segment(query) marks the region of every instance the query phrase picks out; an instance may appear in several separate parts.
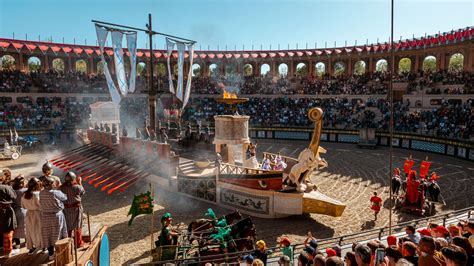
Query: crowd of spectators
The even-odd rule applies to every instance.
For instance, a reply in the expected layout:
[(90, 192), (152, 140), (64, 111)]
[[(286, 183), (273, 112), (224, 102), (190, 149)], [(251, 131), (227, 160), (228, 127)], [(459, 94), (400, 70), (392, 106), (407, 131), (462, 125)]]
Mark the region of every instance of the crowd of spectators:
[[(192, 81), (192, 92), (198, 94), (221, 94), (223, 85), (227, 86), (231, 85), (240, 88), (240, 94), (272, 94), (293, 95), (302, 94), (325, 95), (385, 95), (388, 90), (388, 82), (390, 75), (385, 72), (376, 72), (359, 75), (346, 75), (332, 76), (327, 74), (320, 77), (309, 76), (275, 77), (268, 75), (258, 75), (240, 76), (235, 80), (235, 75), (203, 77), (194, 77)], [(107, 93), (108, 91), (104, 75), (89, 75), (78, 72), (67, 72), (63, 73), (54, 71), (44, 72), (34, 72), (26, 73), (18, 71), (0, 71), (0, 92), (24, 92), (63, 93)], [(395, 82), (408, 82), (407, 93), (422, 91), (429, 94), (470, 94), (474, 85), (474, 73), (462, 71), (454, 72), (443, 71), (433, 72), (425, 72), (421, 71), (417, 73), (406, 73), (398, 74), (395, 78)], [(168, 76), (155, 77), (155, 83), (160, 91), (168, 92)], [(136, 92), (147, 92), (147, 76), (137, 76)]]
[[(250, 116), (250, 125), (275, 127), (284, 126), (310, 126), (310, 122), (307, 118), (307, 112), (310, 108), (318, 106), (324, 110), (323, 128), (355, 129), (365, 127), (371, 127), (387, 131), (389, 127), (390, 117), (390, 106), (389, 101), (382, 99), (369, 99), (365, 101), (337, 97), (320, 99), (298, 98), (278, 97), (280, 98), (250, 98), (248, 102), (241, 104), (238, 108), (238, 113)], [(473, 104), (472, 99), (463, 104), (453, 104), (443, 101), (440, 106), (430, 110), (412, 111), (408, 108), (408, 102), (394, 102), (394, 130), (398, 132), (406, 132), (433, 135), (439, 137), (469, 139), (474, 137), (474, 127)], [(198, 98), (192, 100), (183, 115), (184, 120), (197, 121), (212, 121), (213, 115), (226, 113), (226, 107), (210, 98)]]
[[(459, 266), (474, 265), (474, 255), (473, 251), (474, 243), (474, 219), (463, 221), (457, 224), (452, 224), (447, 227), (433, 223), (429, 223), (427, 227), (417, 230), (416, 227), (409, 225), (405, 227), (405, 234), (400, 236), (390, 235), (384, 241), (376, 240), (369, 240), (366, 244), (354, 242), (351, 250), (344, 253), (339, 245), (335, 245), (325, 249), (319, 247), (317, 239), (311, 236), (306, 240), (303, 251), (297, 257), (298, 265), (311, 266), (370, 266), (374, 265), (385, 266), (407, 265), (426, 266), (439, 266), (452, 265)], [(292, 257), (284, 255), (280, 258), (279, 265), (291, 265)], [(248, 266), (249, 265), (247, 256), (246, 261)], [(282, 243), (279, 244), (287, 246)]]
[[(31, 72), (27, 73), (19, 71), (0, 71), (0, 92), (31, 93), (29, 92), (44, 93), (109, 93), (104, 75), (87, 74), (79, 72), (59, 72), (55, 71), (43, 72)], [(136, 83), (136, 87), (140, 92), (146, 89), (146, 79), (138, 75)]]

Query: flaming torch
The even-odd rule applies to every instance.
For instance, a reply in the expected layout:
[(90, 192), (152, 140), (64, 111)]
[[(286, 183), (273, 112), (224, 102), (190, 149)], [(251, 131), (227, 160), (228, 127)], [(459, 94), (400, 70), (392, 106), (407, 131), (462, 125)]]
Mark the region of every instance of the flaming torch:
[(229, 105), (231, 107), (232, 111), (233, 114), (237, 114), (237, 104), (246, 102), (250, 99), (246, 98), (239, 98), (236, 93), (226, 90), (225, 86), (222, 84), (220, 84), (223, 90), (223, 97), (221, 98), (216, 98), (215, 100), (219, 103), (221, 103)]

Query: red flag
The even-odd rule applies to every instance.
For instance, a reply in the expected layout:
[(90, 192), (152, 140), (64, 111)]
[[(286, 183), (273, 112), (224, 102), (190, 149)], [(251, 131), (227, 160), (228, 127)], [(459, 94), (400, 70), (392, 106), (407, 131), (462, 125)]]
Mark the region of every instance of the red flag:
[(425, 179), (428, 174), (431, 164), (431, 162), (427, 161), (422, 161), (420, 167), (420, 171), (419, 175), (421, 179), (422, 178)]
[(408, 174), (412, 168), (414, 164), (414, 161), (410, 159), (406, 159), (404, 163), (403, 168), (405, 173)]

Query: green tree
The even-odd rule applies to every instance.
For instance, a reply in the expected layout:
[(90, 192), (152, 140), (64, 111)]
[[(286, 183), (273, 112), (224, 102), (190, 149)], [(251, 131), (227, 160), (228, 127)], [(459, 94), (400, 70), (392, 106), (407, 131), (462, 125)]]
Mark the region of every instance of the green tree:
[(83, 60), (82, 59), (77, 61), (76, 62), (76, 71), (82, 73), (86, 73), (87, 71), (87, 63)]
[(53, 70), (57, 71), (58, 72), (63, 72), (65, 68), (65, 64), (63, 60), (59, 58), (57, 58), (52, 61), (52, 66)]
[(156, 71), (155, 71), (158, 77), (159, 76), (165, 76), (166, 74), (166, 68), (164, 64), (160, 63), (156, 66)]
[(336, 64), (335, 62), (334, 69), (334, 75), (336, 75), (336, 76), (344, 74), (345, 70), (345, 67), (343, 63), (339, 62), (337, 62)]
[(142, 76), (146, 74), (146, 64), (142, 62), (141, 62), (137, 64), (137, 74), (140, 76)]
[(201, 67), (199, 65), (195, 65), (195, 67), (193, 69), (193, 76), (197, 77), (201, 76)]
[(100, 75), (104, 74), (104, 67), (102, 61), (99, 61), (97, 64), (97, 74)]
[(308, 69), (306, 65), (304, 64), (298, 67), (297, 65), (296, 73), (298, 76), (302, 76), (304, 77), (308, 75)]
[(452, 72), (458, 71), (462, 71), (464, 68), (464, 57), (461, 53), (458, 53), (454, 54), (450, 57), (448, 70)]
[(407, 58), (402, 58), (399, 62), (398, 71), (400, 74), (405, 73), (406, 73), (410, 72), (411, 68), (411, 59)]
[(281, 64), (278, 69), (279, 69), (279, 71), (280, 77), (286, 77), (288, 73), (288, 66), (285, 64)]
[(436, 58), (433, 56), (429, 56), (425, 58), (423, 62), (423, 71), (430, 72), (435, 72), (436, 70)]
[(376, 64), (376, 71), (379, 72), (387, 72), (388, 68), (388, 62), (384, 59), (379, 60)]
[(32, 57), (28, 59), (28, 67), (29, 71), (34, 72), (38, 72), (40, 70), (41, 66), (40, 60), (39, 59), (35, 57)]
[(244, 67), (244, 74), (245, 76), (249, 76), (252, 75), (253, 70), (251, 65), (249, 64), (245, 64)]
[(209, 71), (211, 73), (209, 73), (211, 77), (216, 77), (218, 75), (218, 71), (217, 66), (216, 64), (212, 64), (211, 66), (210, 64)]
[(12, 56), (8, 55), (6, 55), (2, 57), (0, 61), (0, 70), (4, 70), (11, 71), (15, 69), (15, 60)]
[(316, 75), (319, 77), (323, 76), (325, 73), (325, 67), (324, 63), (320, 63), (322, 62), (318, 63), (317, 63), (315, 68), (316, 70)]
[(361, 75), (365, 74), (366, 70), (366, 63), (364, 61), (360, 60), (356, 62), (354, 66), (354, 74), (357, 75)]

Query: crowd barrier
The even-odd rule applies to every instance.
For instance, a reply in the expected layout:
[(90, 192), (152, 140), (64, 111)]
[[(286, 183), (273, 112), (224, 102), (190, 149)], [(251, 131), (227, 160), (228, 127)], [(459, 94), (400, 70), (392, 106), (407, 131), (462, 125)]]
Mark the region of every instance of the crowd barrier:
[[(401, 133), (397, 132), (393, 134), (392, 143), (393, 147), (442, 154), (464, 159), (474, 161), (474, 142), (467, 140), (460, 140), (448, 139), (412, 133)], [(258, 139), (306, 140), (310, 142), (312, 135), (312, 128), (295, 127), (291, 128), (287, 127), (282, 128), (276, 127), (250, 127), (250, 137)], [(326, 142), (358, 143), (360, 139), (358, 130), (332, 129), (323, 129), (321, 136), (321, 141)], [(376, 135), (375, 144), (382, 146), (390, 146), (390, 137), (388, 132), (376, 131)]]
[[(383, 242), (386, 241), (386, 237), (390, 235), (396, 235), (398, 238), (406, 236), (405, 229), (407, 225), (412, 225), (419, 229), (427, 226), (428, 222), (446, 226), (453, 223), (457, 224), (460, 220), (469, 219), (473, 214), (474, 210), (474, 206), (442, 214), (399, 223), (391, 227), (381, 227), (367, 230), (357, 233), (334, 237), (321, 239), (317, 239), (318, 243), (318, 249), (324, 253), (325, 248), (329, 248), (336, 244), (341, 246), (342, 252), (344, 254), (351, 249), (352, 243), (356, 242), (365, 244), (370, 240), (377, 239)], [(218, 259), (225, 259), (232, 261), (241, 260), (244, 256), (254, 251), (245, 251), (214, 255), (197, 257), (198, 258), (186, 258), (175, 260), (151, 262), (152, 265), (162, 265), (166, 263), (171, 263), (179, 265), (185, 265), (200, 262), (200, 263), (209, 262)], [(274, 246), (267, 249), (270, 254), (267, 261), (268, 265), (277, 264), (279, 257), (283, 255), (278, 246)], [(302, 252), (305, 247), (303, 243), (292, 244), (293, 250), (293, 259), (297, 261), (297, 256)], [(180, 247), (183, 251), (190, 247)], [(231, 265), (239, 265), (237, 264), (228, 264)]]
[[(464, 159), (474, 161), (474, 142), (469, 140), (462, 140), (450, 139), (412, 133), (408, 133), (394, 132), (392, 141), (393, 147), (441, 154)], [(312, 136), (313, 129), (302, 127), (263, 127), (251, 126), (249, 136), (255, 139), (270, 139), (299, 140), (310, 141)], [(326, 142), (331, 142), (352, 143), (357, 144), (359, 141), (359, 131), (347, 129), (323, 129), (321, 136), (321, 141)], [(389, 146), (389, 133), (382, 131), (376, 131), (376, 144), (380, 146)], [(45, 129), (39, 129), (37, 130), (18, 130), (19, 136), (36, 135), (48, 135), (51, 130)], [(10, 139), (10, 134), (8, 130), (4, 130), (0, 132), (0, 138)], [(64, 129), (61, 134), (69, 134), (74, 133), (74, 129)]]

